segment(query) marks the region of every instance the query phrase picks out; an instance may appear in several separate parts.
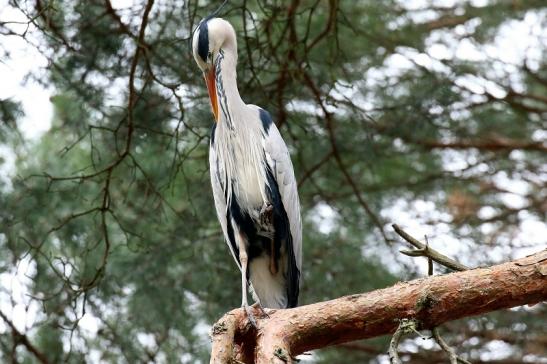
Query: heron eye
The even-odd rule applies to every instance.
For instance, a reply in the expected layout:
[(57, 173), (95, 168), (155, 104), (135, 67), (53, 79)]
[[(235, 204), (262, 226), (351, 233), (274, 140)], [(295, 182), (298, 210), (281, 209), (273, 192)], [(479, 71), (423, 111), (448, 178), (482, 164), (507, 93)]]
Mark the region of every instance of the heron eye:
[(212, 56), (213, 58), (212, 52), (208, 52), (207, 57), (208, 59), (212, 59)]

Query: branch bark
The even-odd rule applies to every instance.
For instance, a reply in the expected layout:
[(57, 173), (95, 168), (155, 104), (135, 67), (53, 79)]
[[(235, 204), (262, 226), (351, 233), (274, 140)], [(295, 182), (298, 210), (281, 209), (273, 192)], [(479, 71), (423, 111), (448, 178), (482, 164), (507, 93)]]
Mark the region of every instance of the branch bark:
[[(258, 320), (258, 330), (252, 330), (240, 309), (232, 311), (219, 321), (239, 319), (234, 325), (235, 331), (226, 336), (224, 331), (213, 335), (213, 346), (211, 363), (293, 363), (293, 357), (306, 351), (350, 341), (369, 338), (393, 333), (402, 319), (411, 319), (416, 321), (419, 329), (431, 329), (445, 322), (502, 309), (528, 304), (534, 304), (547, 299), (547, 249), (528, 257), (486, 268), (468, 270), (441, 276), (435, 276), (397, 284), (391, 287), (366, 293), (347, 296), (333, 300), (285, 310), (268, 310), (269, 317)], [(233, 352), (218, 359), (219, 347), (230, 348)]]

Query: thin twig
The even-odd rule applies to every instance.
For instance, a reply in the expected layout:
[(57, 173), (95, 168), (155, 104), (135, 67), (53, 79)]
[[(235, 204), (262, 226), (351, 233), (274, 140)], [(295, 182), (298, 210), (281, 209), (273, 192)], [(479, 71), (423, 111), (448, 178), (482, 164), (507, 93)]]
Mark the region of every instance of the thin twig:
[[(433, 274), (433, 261), (431, 257), (427, 257), (428, 265), (428, 276), (432, 276)], [(424, 235), (424, 236), (426, 243), (426, 252), (429, 248), (429, 242), (427, 236), (428, 235)]]
[(398, 345), (403, 333), (400, 329), (401, 325), (393, 335), (390, 342), (388, 353), (390, 361), (391, 364), (402, 364), (397, 351)]
[(449, 356), (450, 362), (450, 364), (459, 364), (457, 363), (466, 364), (471, 364), (470, 362), (466, 360), (459, 357), (456, 353), (454, 349), (447, 344), (441, 336), (438, 330), (438, 328), (433, 328), (432, 331), (433, 337), (437, 343), (438, 343), (442, 350), (446, 352)]
[(403, 336), (412, 332), (420, 333), (416, 329), (417, 321), (410, 319), (401, 319), (398, 327), (391, 339), (388, 352), (389, 359), (391, 364), (403, 364), (399, 357), (398, 352), (398, 348), (400, 340)]
[(418, 249), (414, 250), (401, 250), (400, 252), (406, 255), (414, 257), (421, 256), (427, 257), (440, 264), (453, 270), (462, 271), (469, 270), (470, 268), (448, 257), (425, 244), (422, 243), (407, 233), (401, 228), (396, 224), (391, 225), (398, 235), (399, 235), (405, 240), (412, 245)]

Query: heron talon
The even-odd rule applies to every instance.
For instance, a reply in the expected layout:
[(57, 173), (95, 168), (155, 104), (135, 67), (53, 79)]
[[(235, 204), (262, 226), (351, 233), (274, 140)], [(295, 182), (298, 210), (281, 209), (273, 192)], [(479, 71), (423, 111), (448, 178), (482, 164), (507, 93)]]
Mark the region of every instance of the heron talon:
[(251, 307), (259, 309), (261, 313), (263, 319), (264, 318), (270, 318), (269, 314), (266, 312), (260, 303), (261, 302), (255, 302)]
[(244, 304), (243, 307), (252, 326), (256, 329), (258, 329), (257, 323), (253, 313), (252, 312), (252, 307), (248, 305)]

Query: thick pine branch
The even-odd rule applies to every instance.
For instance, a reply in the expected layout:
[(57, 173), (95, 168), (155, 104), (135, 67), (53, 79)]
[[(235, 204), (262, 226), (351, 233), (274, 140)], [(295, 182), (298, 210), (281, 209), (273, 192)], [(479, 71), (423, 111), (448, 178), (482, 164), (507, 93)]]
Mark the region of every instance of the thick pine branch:
[(295, 356), (306, 351), (355, 340), (369, 338), (393, 333), (402, 319), (415, 319), (420, 328), (433, 328), (445, 322), (502, 309), (528, 304), (534, 304), (547, 299), (547, 249), (528, 257), (487, 268), (476, 269), (439, 276), (435, 276), (397, 284), (388, 288), (285, 310), (269, 311), (269, 317), (258, 321), (258, 331), (253, 331), (240, 309), (230, 312), (215, 325), (211, 363), (229, 363), (235, 360), (246, 363), (292, 363)]

